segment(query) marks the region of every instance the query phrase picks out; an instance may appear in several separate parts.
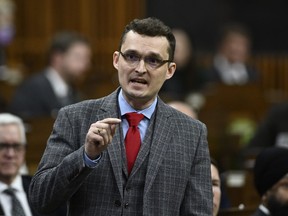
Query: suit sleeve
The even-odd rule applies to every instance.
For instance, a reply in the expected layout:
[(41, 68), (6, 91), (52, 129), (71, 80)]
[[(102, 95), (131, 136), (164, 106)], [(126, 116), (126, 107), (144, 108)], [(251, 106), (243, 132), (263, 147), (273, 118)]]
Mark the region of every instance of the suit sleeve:
[(275, 144), (277, 133), (277, 127), (279, 121), (280, 123), (283, 116), (279, 115), (279, 110), (274, 108), (269, 112), (267, 116), (264, 120), (259, 126), (254, 136), (251, 140), (249, 144), (249, 148), (257, 148), (273, 146)]
[(184, 198), (181, 207), (181, 211), (180, 215), (192, 215), (211, 216), (212, 214), (213, 202), (213, 198), (211, 178), (211, 165), (209, 152), (207, 140), (207, 130), (205, 125), (201, 123), (200, 130), (200, 135), (198, 140), (197, 147), (194, 157), (193, 163), (191, 168), (190, 177), (186, 189)]
[(32, 180), (29, 191), (30, 195), (30, 202), (34, 209), (41, 213), (50, 213), (70, 198), (79, 188), (87, 176), (91, 173), (92, 169), (84, 166), (83, 153), (84, 155), (84, 148), (80, 138), (76, 134), (77, 126), (70, 121), (67, 114), (63, 108), (59, 113), (50, 136), (38, 169)]

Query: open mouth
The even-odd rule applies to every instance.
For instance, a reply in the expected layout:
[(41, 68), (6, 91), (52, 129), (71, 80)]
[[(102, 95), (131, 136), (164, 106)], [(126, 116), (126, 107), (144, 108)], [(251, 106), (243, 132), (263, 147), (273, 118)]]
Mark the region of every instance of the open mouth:
[(139, 84), (137, 83), (142, 84), (147, 84), (147, 81), (143, 79), (139, 79), (135, 78), (137, 79), (131, 79), (131, 82), (134, 83)]

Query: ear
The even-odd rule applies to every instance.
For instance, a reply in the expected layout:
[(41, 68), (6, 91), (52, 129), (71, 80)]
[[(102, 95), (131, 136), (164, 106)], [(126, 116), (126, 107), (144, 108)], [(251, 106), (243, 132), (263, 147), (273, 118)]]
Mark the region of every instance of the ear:
[(118, 70), (119, 55), (119, 52), (117, 51), (116, 50), (113, 54), (113, 64), (114, 68)]
[(261, 198), (262, 204), (264, 204), (266, 207), (269, 197), (271, 196), (271, 192), (269, 189), (266, 193), (265, 191), (265, 195), (264, 193)]
[(173, 62), (172, 62), (168, 64), (168, 67), (166, 75), (166, 80), (170, 79), (174, 74), (176, 70), (176, 64)]

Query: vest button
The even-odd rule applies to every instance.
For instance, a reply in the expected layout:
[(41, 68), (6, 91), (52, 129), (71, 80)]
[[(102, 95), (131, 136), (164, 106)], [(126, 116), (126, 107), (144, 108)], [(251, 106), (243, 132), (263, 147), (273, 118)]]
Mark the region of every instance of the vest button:
[(121, 205), (121, 201), (119, 200), (115, 200), (115, 202), (114, 203), (116, 207), (120, 207)]
[(125, 203), (124, 206), (124, 208), (128, 208), (129, 204), (130, 203)]

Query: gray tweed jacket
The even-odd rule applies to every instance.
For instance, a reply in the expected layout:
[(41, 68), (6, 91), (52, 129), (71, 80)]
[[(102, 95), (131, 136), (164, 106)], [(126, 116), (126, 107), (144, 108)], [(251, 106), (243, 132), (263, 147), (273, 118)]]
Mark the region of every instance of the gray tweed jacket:
[(210, 160), (206, 134), (206, 128), (204, 124), (185, 115), (164, 104), (159, 97), (156, 110), (149, 125), (139, 153), (129, 178), (127, 174), (125, 150), (121, 126), (117, 128), (113, 141), (103, 153), (100, 161), (94, 169), (85, 167), (83, 158), (85, 137), (91, 124), (99, 120), (109, 117), (119, 118), (119, 111), (117, 99), (119, 89), (110, 95), (100, 99), (86, 101), (63, 108), (58, 115), (37, 172), (34, 176), (30, 188), (30, 200), (34, 208), (43, 213), (50, 212), (63, 203), (68, 200), (68, 215), (91, 215), (104, 216), (123, 215), (168, 216), (187, 215), (212, 216), (212, 191), (210, 171)]

